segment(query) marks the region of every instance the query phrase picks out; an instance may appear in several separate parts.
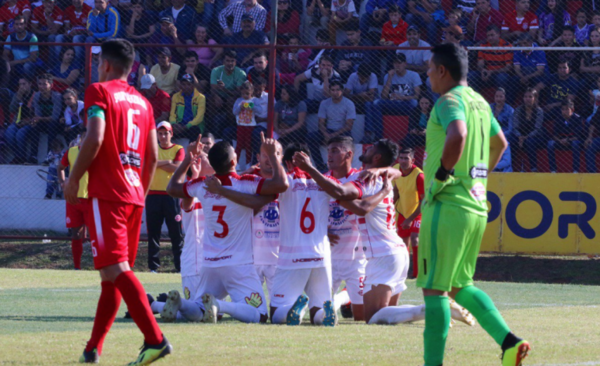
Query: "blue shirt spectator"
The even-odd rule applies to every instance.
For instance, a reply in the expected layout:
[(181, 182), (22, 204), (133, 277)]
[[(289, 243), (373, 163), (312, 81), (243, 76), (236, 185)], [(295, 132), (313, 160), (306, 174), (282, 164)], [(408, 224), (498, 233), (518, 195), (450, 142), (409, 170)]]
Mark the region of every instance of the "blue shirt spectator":
[[(547, 71), (547, 61), (545, 52), (540, 50), (534, 50), (532, 51), (517, 51), (514, 53), (513, 64), (516, 75), (520, 78), (521, 85), (535, 85), (541, 81), (543, 76)], [(538, 47), (533, 43), (533, 39), (530, 34), (526, 33), (519, 40), (518, 46), (523, 47)]]
[(339, 50), (337, 53), (336, 65), (344, 83), (345, 83), (350, 75), (357, 70), (359, 65), (363, 63), (369, 64), (373, 60), (372, 51), (366, 51), (361, 48), (372, 46), (372, 43), (366, 38), (361, 36), (362, 32), (358, 29), (357, 24), (352, 25), (352, 21), (347, 27), (346, 32), (347, 39), (340, 45), (345, 46), (349, 46), (360, 47), (356, 49), (351, 49)]
[(192, 7), (185, 5), (185, 0), (171, 0), (172, 7), (163, 11), (159, 14), (159, 18), (170, 17), (174, 20), (174, 24), (177, 29), (178, 37), (183, 42), (193, 39), (193, 35), (197, 21), (196, 11)]
[(87, 27), (88, 31), (92, 33), (94, 37), (90, 37), (85, 41), (88, 43), (92, 43), (96, 41), (102, 41), (108, 39), (119, 37), (122, 25), (120, 15), (116, 8), (109, 5), (107, 0), (96, 1), (96, 8), (88, 14)]

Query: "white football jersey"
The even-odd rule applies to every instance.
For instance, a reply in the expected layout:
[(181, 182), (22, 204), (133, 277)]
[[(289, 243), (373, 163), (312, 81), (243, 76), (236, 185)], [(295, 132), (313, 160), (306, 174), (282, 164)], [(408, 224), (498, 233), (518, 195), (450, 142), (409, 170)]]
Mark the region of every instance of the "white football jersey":
[[(253, 264), (253, 255), (251, 231), (251, 223), (253, 215), (253, 210), (230, 201), (224, 197), (208, 192), (204, 186), (204, 177), (187, 182), (184, 186), (184, 191), (187, 196), (196, 198), (202, 203), (205, 219), (205, 228), (203, 240), (203, 261), (202, 266), (209, 267), (218, 267), (248, 264)], [(259, 193), (264, 179), (254, 175), (246, 175), (240, 176), (234, 173), (230, 173), (226, 175), (214, 175), (220, 180), (222, 185), (243, 193), (254, 194)]]
[[(332, 261), (341, 260), (357, 260), (365, 258), (363, 248), (360, 239), (357, 216), (350, 211), (345, 209), (335, 200), (331, 200), (329, 204), (329, 221), (328, 228), (329, 232), (340, 237), (338, 244), (331, 247), (331, 257)], [(357, 181), (359, 171), (353, 168), (346, 177), (339, 179), (342, 184), (352, 181)], [(332, 175), (331, 171), (326, 175)]]
[[(314, 180), (306, 173), (297, 168), (287, 176), (289, 184), (288, 190), (280, 195), (279, 199), (280, 211), (284, 213), (280, 220), (281, 228), (280, 232), (281, 238), (279, 254), (278, 268), (286, 269), (317, 268), (331, 265), (331, 253), (330, 244), (327, 234), (330, 196), (320, 188)], [(332, 177), (327, 177), (333, 180), (338, 181)]]
[[(367, 258), (378, 257), (397, 254), (406, 249), (405, 244), (396, 232), (394, 200), (392, 190), (377, 206), (375, 209), (363, 217), (358, 217), (358, 222), (360, 230), (360, 239)], [(363, 198), (374, 195), (381, 190), (383, 183), (381, 177), (373, 184), (361, 184), (363, 192)]]
[(254, 217), (252, 222), (254, 262), (255, 265), (277, 265), (280, 241), (280, 219), (279, 204), (277, 200), (271, 202), (263, 207)]
[(204, 215), (201, 204), (195, 197), (191, 209), (188, 211), (182, 210), (181, 214), (182, 220), (182, 226), (184, 233), (184, 243), (181, 254), (181, 276), (183, 277), (196, 275), (199, 273), (202, 261), (202, 242), (204, 231)]

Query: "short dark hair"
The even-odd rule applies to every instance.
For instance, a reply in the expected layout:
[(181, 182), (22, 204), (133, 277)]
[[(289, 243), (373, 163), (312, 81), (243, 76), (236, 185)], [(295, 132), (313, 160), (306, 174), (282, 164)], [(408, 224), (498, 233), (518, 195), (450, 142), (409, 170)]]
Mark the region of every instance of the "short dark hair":
[(253, 85), (267, 85), (267, 80), (265, 78), (261, 77), (256, 77), (252, 82)]
[(321, 56), (319, 60), (319, 64), (320, 64), (325, 61), (327, 61), (333, 64), (333, 59), (330, 57), (326, 55), (322, 55), (324, 56)]
[(301, 38), (298, 34), (292, 33), (287, 36), (288, 43), (291, 39), (297, 39), (300, 43), (301, 39)]
[(223, 52), (223, 58), (227, 57), (237, 59), (237, 52), (233, 50), (229, 49)]
[(401, 11), (399, 6), (394, 4), (393, 4), (388, 7), (388, 14), (391, 13), (400, 13)]
[(575, 29), (574, 27), (569, 25), (565, 25), (563, 28), (562, 32), (564, 33), (565, 31), (569, 31), (573, 33), (575, 33)]
[(253, 58), (253, 59), (263, 57), (268, 60), (267, 54), (263, 51), (260, 51), (254, 55)]
[(571, 99), (567, 98), (564, 98), (561, 103), (561, 107), (565, 107), (566, 106), (570, 108), (570, 109), (574, 109), (574, 103)]
[(44, 73), (37, 76), (37, 80), (38, 82), (44, 80), (48, 81), (51, 85), (53, 82), (53, 75), (49, 73)]
[(216, 143), (215, 143), (208, 153), (208, 158), (209, 162), (217, 174), (226, 174), (229, 170), (230, 163), (233, 159), (235, 155), (235, 151), (230, 143), (226, 141), (221, 141)]
[(359, 65), (357, 69), (357, 74), (361, 76), (370, 76), (371, 74), (371, 65), (370, 65), (365, 62), (364, 62), (360, 64)]
[(414, 154), (415, 154), (414, 150), (411, 148), (404, 148), (399, 151), (399, 154), (407, 154), (412, 158), (414, 158)]
[(354, 151), (354, 141), (352, 137), (350, 136), (343, 136), (339, 135), (337, 136), (332, 138), (328, 140), (327, 145), (332, 145), (330, 144), (337, 143), (343, 145), (346, 149), (350, 151)]
[(289, 96), (289, 98), (288, 105), (293, 108), (297, 106), (302, 99), (300, 97), (298, 91), (292, 86), (294, 85), (287, 84), (286, 85), (282, 85), (281, 88), (282, 90), (285, 89)]
[(339, 80), (334, 80), (330, 82), (330, 89), (335, 86), (339, 86), (343, 91), (344, 87), (344, 84)]
[(197, 60), (199, 59), (198, 54), (196, 52), (192, 51), (186, 51), (184, 55), (184, 59), (191, 58), (193, 57), (194, 58)]
[(76, 52), (75, 51), (74, 47), (68, 46), (64, 46), (66, 47), (62, 47), (62, 48), (59, 55), (59, 61), (62, 62), (62, 60), (66, 52), (68, 52), (70, 50), (74, 52)]
[(348, 21), (343, 28), (345, 32), (352, 31), (356, 32), (360, 31), (359, 22), (358, 18), (353, 18)]
[(26, 22), (26, 19), (23, 14), (19, 14), (13, 18), (13, 22), (14, 22), (18, 20), (22, 20)]
[(214, 135), (212, 133), (208, 132), (204, 132), (202, 136), (202, 138), (208, 138), (214, 141), (215, 139)]
[(373, 146), (376, 152), (381, 155), (381, 161), (384, 166), (390, 166), (397, 160), (399, 152), (399, 147), (396, 143), (391, 140), (387, 139), (379, 139)]
[(486, 29), (486, 33), (492, 31), (494, 31), (498, 33), (499, 34), (501, 33), (500, 29), (501, 28), (497, 26), (499, 25), (493, 24), (489, 24)]
[(128, 72), (132, 67), (135, 57), (135, 50), (132, 43), (125, 39), (119, 38), (105, 41), (101, 45), (102, 50), (101, 55), (102, 58), (110, 63), (115, 67), (120, 69), (124, 72)]
[(289, 161), (291, 163), (296, 152), (302, 152), (306, 153), (309, 157), (311, 157), (310, 150), (306, 144), (295, 142), (288, 144), (286, 148), (285, 149), (282, 160), (284, 163)]
[(448, 71), (454, 81), (458, 82), (467, 78), (468, 70), (468, 56), (465, 49), (461, 46), (453, 43), (448, 43), (435, 46), (431, 49), (432, 55), (431, 59), (437, 66), (444, 66)]

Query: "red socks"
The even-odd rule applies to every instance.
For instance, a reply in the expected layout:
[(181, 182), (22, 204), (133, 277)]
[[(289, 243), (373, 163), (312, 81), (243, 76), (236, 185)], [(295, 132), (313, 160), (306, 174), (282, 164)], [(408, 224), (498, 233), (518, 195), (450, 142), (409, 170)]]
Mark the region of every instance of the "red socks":
[(146, 293), (142, 285), (132, 271), (128, 271), (120, 274), (116, 279), (114, 283), (122, 295), (131, 316), (140, 330), (144, 335), (146, 344), (157, 345), (163, 341), (163, 335), (158, 325), (148, 302)]
[(92, 351), (96, 347), (99, 355), (102, 353), (103, 342), (115, 319), (121, 302), (121, 294), (111, 281), (103, 281), (101, 284), (101, 294), (99, 300), (91, 337), (85, 349), (88, 352)]
[(418, 275), (418, 246), (413, 246), (415, 247), (412, 247), (413, 252), (412, 255), (413, 273), (413, 277), (415, 277), (415, 279)]
[(83, 240), (81, 239), (72, 239), (71, 244), (73, 258), (74, 268), (77, 269), (81, 269), (81, 261), (83, 250)]

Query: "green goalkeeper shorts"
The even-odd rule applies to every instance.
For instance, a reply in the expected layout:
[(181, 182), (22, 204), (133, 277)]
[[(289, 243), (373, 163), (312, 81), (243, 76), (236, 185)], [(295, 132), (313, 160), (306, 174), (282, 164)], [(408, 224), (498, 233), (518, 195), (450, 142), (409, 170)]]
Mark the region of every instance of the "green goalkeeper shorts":
[(443, 291), (451, 291), (452, 287), (461, 288), (473, 285), (473, 278), (482, 238), (487, 224), (487, 217), (475, 214), (454, 205), (444, 204), (434, 200), (434, 204), (423, 211), (419, 239), (418, 261), (419, 259), (417, 286), (422, 288)]

